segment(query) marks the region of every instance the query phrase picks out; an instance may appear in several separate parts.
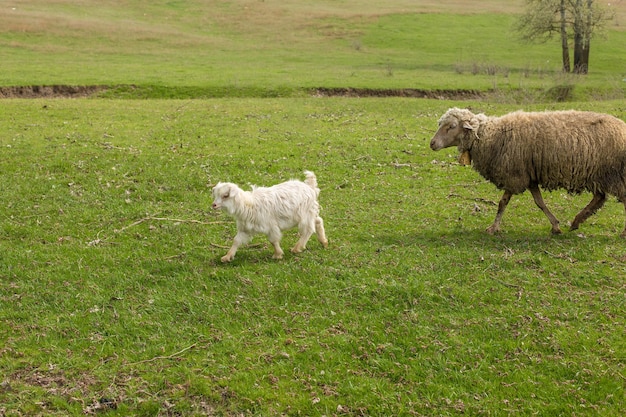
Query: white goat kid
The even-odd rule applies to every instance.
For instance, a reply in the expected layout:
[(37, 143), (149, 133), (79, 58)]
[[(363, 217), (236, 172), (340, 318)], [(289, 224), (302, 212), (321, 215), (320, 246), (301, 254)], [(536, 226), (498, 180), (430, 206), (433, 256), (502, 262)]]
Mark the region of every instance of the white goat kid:
[(315, 173), (305, 170), (306, 181), (292, 180), (269, 187), (253, 187), (252, 191), (244, 191), (235, 184), (231, 183), (218, 183), (212, 190), (214, 201), (212, 207), (216, 209), (222, 209), (235, 218), (237, 225), (237, 232), (230, 250), (221, 258), (221, 262), (229, 262), (233, 260), (239, 246), (247, 243), (256, 234), (265, 234), (274, 248), (273, 259), (281, 259), (284, 253), (280, 246), (283, 231), (293, 228), (297, 226), (299, 231), (299, 239), (290, 252), (299, 253), (306, 249), (306, 245), (312, 234), (316, 233), (318, 240), (326, 248), (328, 244), (322, 219), (319, 215), (320, 208), (317, 199), (320, 191), (318, 187)]

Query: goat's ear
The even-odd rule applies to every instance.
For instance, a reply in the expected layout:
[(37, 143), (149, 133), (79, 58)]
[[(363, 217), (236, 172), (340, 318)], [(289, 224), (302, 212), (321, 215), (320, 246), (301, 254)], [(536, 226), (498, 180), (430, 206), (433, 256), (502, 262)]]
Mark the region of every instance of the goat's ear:
[(237, 188), (232, 186), (229, 186), (225, 191), (223, 197), (224, 199), (227, 198), (231, 197), (237, 194)]
[(469, 121), (464, 121), (462, 126), (463, 126), (464, 129), (469, 130), (474, 130), (474, 128)]

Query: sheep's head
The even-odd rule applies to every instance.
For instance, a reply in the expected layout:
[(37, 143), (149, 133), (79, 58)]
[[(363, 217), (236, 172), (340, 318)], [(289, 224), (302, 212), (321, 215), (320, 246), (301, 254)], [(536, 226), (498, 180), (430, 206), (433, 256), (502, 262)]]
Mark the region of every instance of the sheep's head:
[[(453, 146), (458, 146), (460, 151), (466, 151), (471, 147), (471, 143), (466, 144), (468, 137), (475, 136), (480, 124), (486, 117), (482, 114), (476, 115), (469, 110), (456, 108), (451, 108), (439, 119), (438, 124), (439, 126), (437, 131), (431, 140), (430, 145), (431, 149), (436, 151)], [(474, 135), (469, 135), (470, 132), (474, 132)]]

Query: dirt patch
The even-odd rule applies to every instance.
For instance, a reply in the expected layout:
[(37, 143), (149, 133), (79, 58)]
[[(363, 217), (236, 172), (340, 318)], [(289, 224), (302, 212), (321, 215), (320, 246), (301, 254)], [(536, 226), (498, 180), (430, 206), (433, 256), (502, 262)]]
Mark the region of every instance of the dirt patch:
[(330, 96), (359, 97), (404, 97), (449, 100), (460, 100), (479, 99), (483, 97), (483, 93), (476, 90), (434, 90), (412, 89), (378, 89), (356, 88), (318, 88), (314, 90), (314, 95), (325, 97)]
[[(305, 91), (314, 96), (325, 97), (401, 97), (449, 100), (470, 100), (484, 98), (485, 93), (475, 90), (438, 90), (412, 89), (408, 88), (402, 89), (378, 89), (342, 87), (332, 88), (320, 87)], [(14, 86), (0, 87), (0, 99), (21, 98), (27, 99), (38, 98), (82, 98), (94, 96), (108, 90), (113, 92), (115, 97), (115, 90), (125, 91), (123, 98), (143, 97), (141, 94), (142, 88), (132, 85), (130, 96), (128, 89), (123, 86), (84, 86), (62, 85), (38, 86)], [(209, 91), (201, 97), (211, 97), (214, 95)], [(186, 94), (184, 98), (193, 98)], [(203, 92), (200, 88), (196, 93)]]
[(107, 89), (107, 87), (101, 86), (82, 86), (60, 85), (52, 85), (50, 86), (18, 86), (0, 87), (0, 98), (74, 98), (87, 97)]

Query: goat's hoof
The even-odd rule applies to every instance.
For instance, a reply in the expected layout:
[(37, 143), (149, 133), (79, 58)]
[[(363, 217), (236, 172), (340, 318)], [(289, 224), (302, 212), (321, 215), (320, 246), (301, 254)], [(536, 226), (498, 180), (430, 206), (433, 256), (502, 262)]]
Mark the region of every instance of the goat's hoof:
[(221, 258), (221, 262), (224, 263), (231, 262), (234, 258), (234, 257), (227, 255), (226, 255)]

